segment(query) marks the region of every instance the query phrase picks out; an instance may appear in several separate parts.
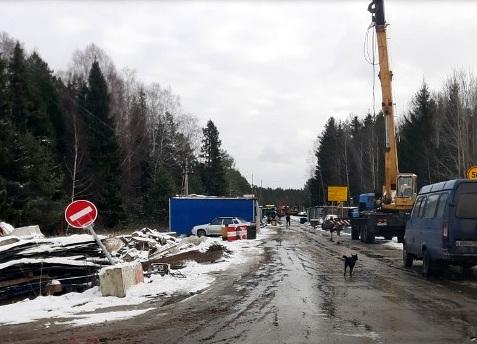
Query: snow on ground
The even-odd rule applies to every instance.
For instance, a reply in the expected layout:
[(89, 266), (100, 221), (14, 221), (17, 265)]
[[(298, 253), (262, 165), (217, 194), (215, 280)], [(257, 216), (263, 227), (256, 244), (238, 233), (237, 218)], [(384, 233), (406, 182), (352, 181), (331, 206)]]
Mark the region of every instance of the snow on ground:
[(394, 238), (390, 241), (388, 241), (383, 245), (390, 247), (394, 249), (402, 250), (403, 249), (403, 245), (402, 243), (398, 243), (397, 238), (398, 237), (392, 237)]
[[(235, 264), (245, 264), (250, 258), (250, 253), (259, 254), (263, 251), (263, 240), (275, 232), (276, 228), (266, 227), (261, 229), (257, 235), (257, 240), (240, 240), (233, 242), (225, 242), (218, 238), (208, 238), (201, 248), (208, 247), (215, 242), (222, 244), (233, 253), (225, 256), (221, 261), (211, 264), (201, 264), (194, 262), (189, 262), (183, 269), (179, 270), (186, 278), (179, 278), (169, 275), (164, 276), (154, 275), (149, 278), (145, 278), (145, 282), (128, 289), (126, 298), (102, 297), (99, 287), (94, 287), (82, 293), (71, 293), (60, 296), (41, 296), (32, 300), (28, 299), (0, 307), (0, 324), (15, 324), (33, 322), (42, 319), (47, 319), (56, 324), (78, 326), (106, 321), (121, 320), (142, 314), (152, 309), (117, 311), (106, 308), (125, 306), (135, 306), (155, 297), (165, 297), (175, 294), (185, 294), (198, 292), (207, 289), (216, 279), (211, 273), (225, 270)], [(50, 322), (44, 326), (51, 326)], [(73, 318), (73, 320), (64, 321), (68, 319)]]

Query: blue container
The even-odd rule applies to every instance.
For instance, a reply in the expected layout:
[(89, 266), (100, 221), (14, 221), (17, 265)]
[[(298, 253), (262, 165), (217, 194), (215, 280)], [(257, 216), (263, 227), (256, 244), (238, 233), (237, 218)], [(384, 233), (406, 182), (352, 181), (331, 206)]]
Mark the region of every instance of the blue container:
[(182, 234), (189, 235), (193, 226), (208, 223), (216, 217), (240, 217), (250, 222), (255, 222), (256, 200), (252, 198), (235, 198), (213, 197), (174, 197), (169, 199), (169, 230), (178, 234)]

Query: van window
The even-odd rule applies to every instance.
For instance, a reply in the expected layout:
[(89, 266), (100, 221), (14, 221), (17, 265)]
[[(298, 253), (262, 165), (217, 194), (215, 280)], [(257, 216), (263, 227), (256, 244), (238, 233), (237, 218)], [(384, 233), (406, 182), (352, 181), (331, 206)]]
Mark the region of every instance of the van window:
[(444, 214), (445, 207), (447, 202), (448, 195), (447, 193), (443, 193), (442, 195), (441, 193), (438, 203), (436, 217), (442, 217)]
[(420, 208), (423, 198), (422, 196), (417, 198), (416, 202), (411, 215), (413, 217), (417, 217), (419, 213)]
[(433, 194), (428, 197), (427, 203), (425, 208), (423, 217), (426, 218), (433, 218), (435, 213), (438, 200), (440, 195), (438, 194)]
[(456, 216), (462, 218), (477, 218), (477, 206), (476, 208), (477, 200), (477, 193), (468, 193), (464, 194), (460, 194), (457, 201)]
[(422, 200), (418, 215), (419, 217), (423, 217), (424, 210), (426, 207), (427, 199), (428, 198), (424, 196)]

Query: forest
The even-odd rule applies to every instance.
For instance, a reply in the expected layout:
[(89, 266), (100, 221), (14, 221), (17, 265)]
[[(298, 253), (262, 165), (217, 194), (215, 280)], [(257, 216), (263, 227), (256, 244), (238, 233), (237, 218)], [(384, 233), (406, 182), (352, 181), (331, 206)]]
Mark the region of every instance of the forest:
[[(411, 100), (409, 110), (400, 119), (397, 124), (399, 172), (415, 173), (418, 177), (418, 187), (440, 181), (465, 177), (466, 169), (477, 163), (477, 80), (473, 74), (460, 71), (455, 71), (439, 90), (434, 91), (424, 82)], [(311, 204), (325, 204), (327, 185), (349, 185), (349, 193), (351, 197), (367, 192), (380, 192), (383, 184), (384, 154), (384, 117), (382, 113), (368, 114), (363, 117), (355, 116), (343, 121), (330, 117), (318, 138), (315, 151), (316, 163), (313, 175), (308, 179), (305, 188), (309, 192)]]
[(0, 220), (9, 222), (15, 226), (37, 224), (47, 234), (65, 230), (63, 212), (66, 205), (73, 199), (88, 199), (97, 205), (99, 212), (98, 224), (105, 228), (117, 227), (128, 223), (165, 225), (168, 221), (168, 201), (171, 196), (184, 193), (184, 174), (188, 172), (188, 193), (224, 196), (240, 196), (251, 192), (250, 185), (235, 166), (234, 160), (221, 145), (218, 129), (211, 119), (202, 129), (196, 116), (183, 110), (179, 97), (172, 90), (157, 83), (146, 85), (136, 78), (134, 71), (127, 69), (118, 71), (110, 57), (101, 49), (93, 44), (74, 52), (71, 63), (67, 70), (54, 72), (36, 51), (28, 55), (23, 46), (5, 33), (0, 33)]

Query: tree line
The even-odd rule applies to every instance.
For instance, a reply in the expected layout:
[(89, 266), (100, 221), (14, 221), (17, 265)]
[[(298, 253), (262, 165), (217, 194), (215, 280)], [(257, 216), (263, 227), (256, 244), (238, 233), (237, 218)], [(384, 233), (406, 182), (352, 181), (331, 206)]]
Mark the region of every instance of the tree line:
[[(473, 74), (456, 71), (447, 79), (441, 89), (432, 92), (425, 81), (412, 98), (409, 111), (402, 117), (397, 126), (398, 154), (400, 172), (416, 173), (418, 177), (418, 187), (445, 180), (465, 177), (465, 172), (468, 167), (477, 163), (477, 80)], [(315, 152), (316, 162), (313, 175), (307, 181), (305, 187), (314, 205), (327, 203), (326, 194), (328, 185), (349, 185), (349, 197), (368, 192), (381, 192), (384, 178), (384, 161), (385, 131), (383, 113), (374, 115), (368, 114), (363, 117), (355, 116), (343, 121), (330, 117), (318, 138)]]
[(184, 193), (185, 174), (188, 175), (188, 193), (221, 196), (240, 196), (251, 192), (251, 187), (236, 167), (234, 160), (221, 145), (218, 129), (210, 119), (204, 128), (200, 127), (197, 117), (183, 110), (179, 96), (157, 83), (146, 85), (137, 79), (134, 71), (127, 69), (118, 72), (111, 58), (101, 49), (93, 44), (74, 52), (71, 64), (65, 71), (53, 72), (37, 52), (28, 54), (20, 43), (4, 33), (0, 33), (0, 218), (16, 226), (37, 224), (48, 234), (64, 228), (63, 210), (69, 202), (76, 199), (88, 199), (98, 206), (99, 213), (98, 224), (110, 228), (129, 223), (168, 224), (168, 201), (171, 196)]

